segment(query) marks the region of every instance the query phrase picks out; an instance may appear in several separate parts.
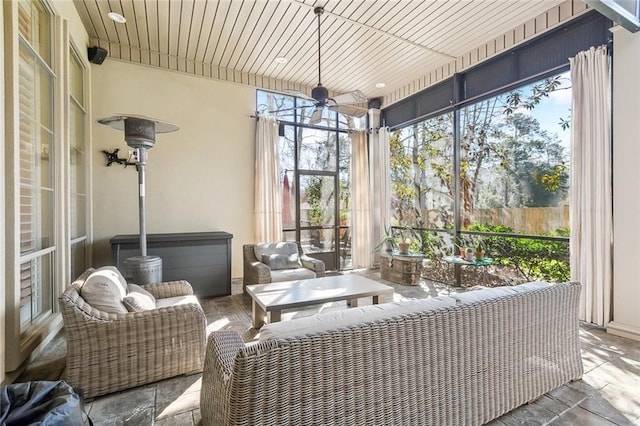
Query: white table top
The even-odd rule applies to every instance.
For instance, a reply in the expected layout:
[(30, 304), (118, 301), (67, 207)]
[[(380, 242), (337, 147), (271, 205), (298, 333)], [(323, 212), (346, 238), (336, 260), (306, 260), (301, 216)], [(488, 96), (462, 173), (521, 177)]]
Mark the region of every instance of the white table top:
[(265, 311), (299, 307), (319, 303), (355, 298), (388, 294), (393, 294), (393, 287), (388, 286), (356, 274), (341, 275), (302, 280), (250, 285), (246, 287), (247, 291), (251, 296)]

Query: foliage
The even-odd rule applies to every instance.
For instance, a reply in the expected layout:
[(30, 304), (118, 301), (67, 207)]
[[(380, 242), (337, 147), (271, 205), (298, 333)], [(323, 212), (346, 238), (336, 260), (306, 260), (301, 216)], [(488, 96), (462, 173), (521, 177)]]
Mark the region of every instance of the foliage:
[(420, 252), (424, 254), (427, 258), (432, 259), (439, 259), (447, 254), (446, 247), (447, 245), (444, 238), (444, 234), (431, 231), (424, 231), (424, 230), (420, 232), (421, 236), (420, 248)]
[[(487, 255), (493, 258), (496, 263), (503, 265), (511, 265), (521, 272), (527, 280), (543, 280), (553, 282), (562, 282), (570, 280), (569, 245), (567, 241), (558, 241), (516, 237), (492, 236), (482, 236), (482, 241)], [(485, 225), (475, 223), (469, 226), (469, 230), (493, 233), (514, 233), (510, 227)], [(568, 229), (562, 229), (548, 235), (558, 237), (566, 237), (570, 234)]]
[(324, 217), (324, 207), (322, 200), (322, 192), (323, 182), (321, 178), (312, 175), (309, 179), (305, 192), (306, 198), (310, 208), (308, 214), (308, 218), (311, 225), (322, 225)]
[(385, 233), (383, 237), (379, 243), (373, 250), (375, 252), (380, 251), (386, 246), (390, 249), (392, 250), (397, 248), (397, 243), (394, 237), (391, 229), (387, 228), (385, 228)]
[(521, 107), (527, 110), (532, 110), (539, 104), (542, 99), (548, 97), (550, 93), (554, 91), (560, 87), (561, 81), (559, 76), (555, 76), (543, 80), (532, 87), (531, 94), (527, 97), (523, 97), (521, 90), (515, 90), (507, 95), (504, 110), (507, 115), (514, 113), (519, 107)]
[[(473, 221), (472, 211), (476, 208), (489, 208), (560, 205), (565, 203), (568, 190), (568, 174), (567, 157), (560, 140), (555, 134), (542, 129), (539, 122), (527, 112), (534, 109), (555, 90), (562, 90), (562, 76), (555, 76), (518, 90), (470, 104), (460, 110), (460, 209), (463, 228)], [(450, 112), (406, 127), (393, 133), (390, 139), (390, 157), (392, 204), (391, 208), (395, 223), (420, 228), (445, 228), (453, 222), (453, 202), (455, 194), (453, 152), (453, 114)], [(569, 120), (561, 119), (559, 127), (565, 130), (569, 125)]]

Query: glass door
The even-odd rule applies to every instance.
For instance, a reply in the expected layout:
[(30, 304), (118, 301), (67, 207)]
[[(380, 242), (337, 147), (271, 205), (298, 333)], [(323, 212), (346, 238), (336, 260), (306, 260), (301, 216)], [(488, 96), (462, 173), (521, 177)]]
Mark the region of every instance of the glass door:
[(336, 253), (336, 175), (301, 172), (299, 176), (300, 199), (299, 208), (299, 224), (300, 240), (306, 254), (323, 261), (327, 270), (337, 270)]

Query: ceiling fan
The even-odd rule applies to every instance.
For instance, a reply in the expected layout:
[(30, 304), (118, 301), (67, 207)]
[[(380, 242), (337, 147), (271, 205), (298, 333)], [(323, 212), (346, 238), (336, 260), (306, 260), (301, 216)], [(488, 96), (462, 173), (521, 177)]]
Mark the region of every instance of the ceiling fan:
[[(321, 82), (321, 44), (320, 39), (321, 35), (320, 22), (321, 15), (324, 11), (324, 7), (315, 7), (313, 12), (317, 15), (318, 31), (318, 85), (312, 89), (311, 96), (295, 90), (286, 90), (286, 92), (297, 97), (311, 101), (314, 104), (293, 108), (298, 109), (311, 107), (315, 108), (309, 120), (309, 124), (316, 124), (320, 122), (322, 118), (322, 114), (325, 107), (332, 111), (336, 111), (342, 114), (355, 117), (361, 117), (367, 114), (367, 109), (356, 105), (368, 102), (366, 96), (359, 90), (348, 92), (330, 98), (328, 89), (323, 86)], [(273, 112), (285, 111), (283, 110), (278, 110)]]

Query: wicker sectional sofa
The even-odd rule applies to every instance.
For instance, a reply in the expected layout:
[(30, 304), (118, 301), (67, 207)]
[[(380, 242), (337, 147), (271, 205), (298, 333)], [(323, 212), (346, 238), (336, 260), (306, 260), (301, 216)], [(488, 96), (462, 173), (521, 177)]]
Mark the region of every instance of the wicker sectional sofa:
[(581, 286), (577, 283), (530, 283), (525, 285), (467, 292), (449, 297), (432, 298), (430, 302), (408, 302), (349, 309), (343, 314), (330, 313), (268, 325), (260, 331), (268, 337), (257, 343), (248, 345), (233, 331), (214, 332), (209, 336), (202, 379), (201, 408), (203, 425), (406, 425), (446, 425), (483, 424), (569, 381), (579, 379), (583, 371), (579, 347), (578, 303)]

